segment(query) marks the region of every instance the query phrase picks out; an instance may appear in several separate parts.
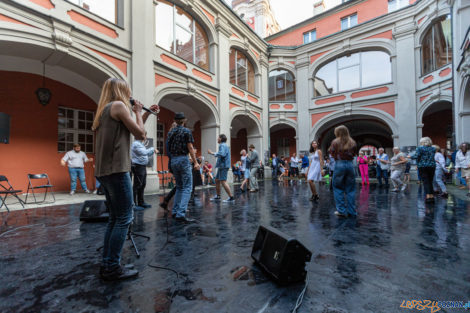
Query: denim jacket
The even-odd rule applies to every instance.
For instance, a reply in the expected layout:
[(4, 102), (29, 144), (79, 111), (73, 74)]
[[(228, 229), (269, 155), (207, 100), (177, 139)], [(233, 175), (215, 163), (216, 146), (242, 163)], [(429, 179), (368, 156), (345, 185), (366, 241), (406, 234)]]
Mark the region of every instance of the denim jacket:
[(218, 152), (213, 155), (217, 157), (216, 166), (216, 168), (220, 168), (229, 169), (230, 167), (230, 151), (228, 145), (225, 143), (221, 143), (219, 146)]

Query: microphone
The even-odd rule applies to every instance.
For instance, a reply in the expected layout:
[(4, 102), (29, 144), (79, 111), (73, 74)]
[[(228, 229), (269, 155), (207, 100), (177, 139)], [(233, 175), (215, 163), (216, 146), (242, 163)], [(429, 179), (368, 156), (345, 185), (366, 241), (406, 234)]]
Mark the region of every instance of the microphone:
[[(146, 107), (143, 106), (142, 109), (147, 112), (149, 113), (157, 116), (157, 113), (160, 111), (154, 112), (152, 111)], [(135, 100), (132, 98), (129, 100), (132, 106), (136, 105), (135, 104)]]

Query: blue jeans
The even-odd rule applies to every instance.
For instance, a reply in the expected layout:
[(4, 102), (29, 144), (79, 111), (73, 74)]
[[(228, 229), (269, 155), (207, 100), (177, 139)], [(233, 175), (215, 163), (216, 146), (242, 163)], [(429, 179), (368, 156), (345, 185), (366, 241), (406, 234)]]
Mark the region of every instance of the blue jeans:
[(387, 186), (389, 185), (388, 176), (388, 170), (382, 170), (379, 164), (378, 166), (377, 164), (376, 169), (376, 176), (380, 187), (382, 184), (382, 178), (384, 178), (385, 182), (386, 187)]
[(444, 170), (441, 168), (443, 167), (436, 167), (433, 183), (433, 187), (435, 191), (436, 191), (440, 189), (442, 193), (446, 193), (447, 192), (445, 184), (443, 178), (444, 180)]
[(354, 167), (352, 161), (340, 160), (336, 160), (335, 170), (333, 176), (333, 190), (336, 208), (339, 213), (344, 214), (357, 215), (356, 209), (355, 198), (355, 172)]
[(185, 154), (182, 156), (171, 157), (171, 167), (173, 174), (175, 178), (176, 186), (176, 190), (173, 209), (171, 213), (177, 217), (185, 217), (185, 215), (190, 198), (192, 190), (192, 168), (188, 158)]
[(133, 210), (134, 206), (132, 188), (132, 184), (129, 173), (117, 173), (97, 178), (103, 187), (105, 194), (107, 206), (109, 210), (109, 219), (104, 239), (103, 254), (103, 259), (102, 263), (106, 270), (111, 270), (120, 265), (121, 253), (128, 232), (129, 226), (133, 219)]
[(80, 182), (81, 186), (83, 190), (87, 190), (86, 182), (85, 177), (85, 172), (83, 168), (68, 168), (71, 181), (71, 191), (75, 191), (76, 189), (76, 185), (77, 175)]
[(457, 177), (459, 181), (460, 185), (466, 186), (467, 185), (466, 182), (465, 178), (462, 177), (462, 171), (460, 171), (457, 173)]

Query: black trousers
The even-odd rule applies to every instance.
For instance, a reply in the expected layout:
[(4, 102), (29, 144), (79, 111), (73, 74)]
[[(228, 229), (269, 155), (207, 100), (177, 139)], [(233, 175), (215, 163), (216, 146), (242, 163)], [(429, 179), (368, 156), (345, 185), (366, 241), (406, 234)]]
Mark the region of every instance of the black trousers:
[(425, 194), (433, 194), (433, 180), (435, 172), (435, 167), (422, 167), (418, 169), (419, 171), (420, 176), (423, 183)]
[(134, 178), (133, 188), (134, 202), (138, 205), (142, 205), (144, 202), (144, 190), (146, 186), (146, 184), (147, 170), (145, 165), (133, 164), (131, 168), (132, 173)]
[(164, 201), (164, 202), (169, 203), (171, 199), (175, 195), (176, 191), (176, 187), (175, 187), (171, 189), (169, 193), (165, 196)]

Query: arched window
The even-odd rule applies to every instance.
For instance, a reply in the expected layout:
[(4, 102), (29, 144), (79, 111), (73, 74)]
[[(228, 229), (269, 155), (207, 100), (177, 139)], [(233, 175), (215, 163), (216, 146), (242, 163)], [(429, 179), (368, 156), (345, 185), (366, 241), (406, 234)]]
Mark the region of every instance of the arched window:
[(235, 85), (249, 92), (254, 94), (255, 92), (254, 67), (245, 55), (244, 53), (236, 49), (232, 48), (230, 51), (229, 59), (230, 65), (230, 80), (231, 84)]
[(190, 15), (181, 8), (167, 1), (162, 0), (158, 0), (155, 10), (156, 26), (156, 44), (165, 49), (173, 53), (187, 61), (195, 64), (209, 71), (209, 41), (206, 33), (199, 23)]
[(295, 80), (293, 75), (291, 72), (284, 70), (280, 69), (278, 70), (274, 70), (269, 73), (269, 101), (295, 101), (296, 99)]
[(445, 16), (434, 22), (424, 35), (422, 42), (422, 76), (448, 64), (452, 61), (452, 48), (451, 25), (451, 21), (449, 16)]
[(363, 51), (340, 57), (328, 63), (320, 68), (316, 73), (314, 79), (314, 84), (315, 96), (323, 96), (335, 93), (361, 88), (390, 83), (392, 79), (391, 74), (391, 60), (387, 53), (380, 51)]

